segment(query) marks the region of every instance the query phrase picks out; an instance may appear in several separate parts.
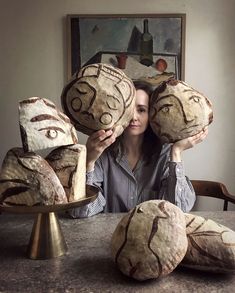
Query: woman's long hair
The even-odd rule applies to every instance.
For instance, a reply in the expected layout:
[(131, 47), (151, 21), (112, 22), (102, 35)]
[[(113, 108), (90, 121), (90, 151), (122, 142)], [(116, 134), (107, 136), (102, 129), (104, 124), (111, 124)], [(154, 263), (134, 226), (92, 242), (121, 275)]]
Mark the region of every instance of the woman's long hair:
[[(146, 164), (150, 163), (153, 155), (158, 154), (159, 155), (162, 148), (162, 144), (159, 138), (155, 135), (150, 126), (149, 124), (148, 126), (144, 133), (144, 137), (142, 147), (143, 160), (144, 160)], [(123, 143), (122, 138), (123, 138), (123, 134), (118, 137), (117, 138), (115, 142), (109, 147), (110, 150), (112, 155), (116, 158), (119, 154), (123, 156), (125, 152)], [(144, 91), (148, 94), (150, 100), (151, 93), (152, 95), (153, 90), (152, 86), (148, 83), (143, 81), (137, 80), (138, 81), (134, 81), (134, 85), (136, 89), (136, 90), (140, 89)]]

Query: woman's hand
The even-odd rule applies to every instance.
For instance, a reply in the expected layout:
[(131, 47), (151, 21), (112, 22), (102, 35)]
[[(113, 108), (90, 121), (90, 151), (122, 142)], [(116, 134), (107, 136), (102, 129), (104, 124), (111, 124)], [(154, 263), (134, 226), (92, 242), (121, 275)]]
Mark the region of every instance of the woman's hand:
[(116, 136), (111, 129), (106, 131), (104, 130), (100, 130), (98, 131), (93, 133), (87, 140), (86, 146), (87, 148), (87, 171), (91, 171), (95, 168), (94, 167), (96, 161), (107, 147), (111, 145), (116, 139)]
[(193, 147), (197, 144), (201, 142), (205, 139), (208, 134), (208, 126), (203, 130), (195, 135), (181, 140), (176, 142), (172, 145), (171, 154), (171, 160), (175, 162), (180, 162), (181, 160), (181, 155), (182, 151), (189, 149)]

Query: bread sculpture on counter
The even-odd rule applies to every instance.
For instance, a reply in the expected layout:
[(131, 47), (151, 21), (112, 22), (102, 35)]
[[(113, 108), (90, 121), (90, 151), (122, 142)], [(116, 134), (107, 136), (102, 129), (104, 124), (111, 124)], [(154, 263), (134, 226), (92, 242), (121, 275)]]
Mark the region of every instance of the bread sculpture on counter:
[(235, 232), (230, 229), (211, 220), (198, 216), (190, 214), (185, 214), (186, 220), (186, 229), (188, 241), (188, 247), (187, 252), (181, 264), (184, 266), (201, 270), (217, 272), (235, 272)]
[(235, 272), (235, 232), (230, 229), (211, 220), (195, 215), (183, 213), (178, 207), (171, 203), (163, 200), (150, 200), (140, 204), (123, 216), (117, 225), (113, 233), (110, 244), (111, 248), (111, 256), (118, 268), (123, 274), (140, 281), (148, 279), (157, 279), (165, 276), (169, 274), (179, 265), (195, 269), (220, 273), (228, 273)]
[[(70, 119), (64, 114), (48, 99), (36, 97), (32, 97), (19, 102), (19, 114), (20, 128), (23, 148), (14, 148), (8, 151), (4, 159), (0, 175), (0, 203), (8, 204), (32, 206), (37, 205), (48, 205), (63, 204), (81, 199), (86, 197), (86, 183), (85, 179), (86, 169), (86, 147), (79, 144), (75, 128), (70, 122)], [(47, 160), (35, 152), (39, 150), (47, 150), (53, 147), (57, 147), (48, 155)]]
[(138, 280), (144, 280), (152, 278), (157, 278), (167, 275), (174, 270), (183, 258), (187, 250), (187, 240), (184, 213), (176, 206), (168, 201), (160, 200), (152, 200), (141, 203), (137, 206), (126, 215), (122, 219), (117, 226), (112, 236), (111, 245), (111, 249), (112, 257), (120, 270), (126, 275)]
[(164, 142), (171, 143), (188, 137), (196, 134), (201, 131), (213, 121), (212, 105), (209, 99), (199, 92), (184, 82), (174, 79), (170, 79), (156, 88), (151, 97), (150, 108), (150, 125), (157, 136)]
[(132, 118), (135, 104), (135, 88), (131, 79), (127, 77), (123, 71), (108, 64), (99, 63), (85, 66), (77, 73), (71, 79), (64, 88), (61, 97), (61, 102), (65, 112), (74, 124), (76, 129), (87, 135), (89, 135), (101, 129), (113, 129), (114, 132), (118, 137), (128, 125)]

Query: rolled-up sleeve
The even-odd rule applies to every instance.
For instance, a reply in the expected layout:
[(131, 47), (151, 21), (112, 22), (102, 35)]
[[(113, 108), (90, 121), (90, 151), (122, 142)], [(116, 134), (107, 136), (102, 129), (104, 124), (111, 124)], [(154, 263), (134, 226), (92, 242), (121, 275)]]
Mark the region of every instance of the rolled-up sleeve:
[(169, 201), (173, 203), (179, 207), (183, 212), (189, 212), (192, 208), (195, 202), (195, 198), (196, 198), (194, 190), (192, 184), (188, 178), (185, 174), (184, 167), (182, 162), (174, 162), (168, 161), (166, 167), (167, 167), (164, 173), (161, 186), (160, 195), (161, 193), (161, 198)]

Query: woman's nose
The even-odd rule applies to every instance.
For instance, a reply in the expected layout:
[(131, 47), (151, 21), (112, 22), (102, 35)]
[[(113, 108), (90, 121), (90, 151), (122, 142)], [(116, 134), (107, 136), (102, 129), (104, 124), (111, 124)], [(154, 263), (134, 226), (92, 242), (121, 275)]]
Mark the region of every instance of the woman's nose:
[(138, 114), (137, 110), (134, 110), (133, 119), (133, 120), (137, 120), (138, 118)]

